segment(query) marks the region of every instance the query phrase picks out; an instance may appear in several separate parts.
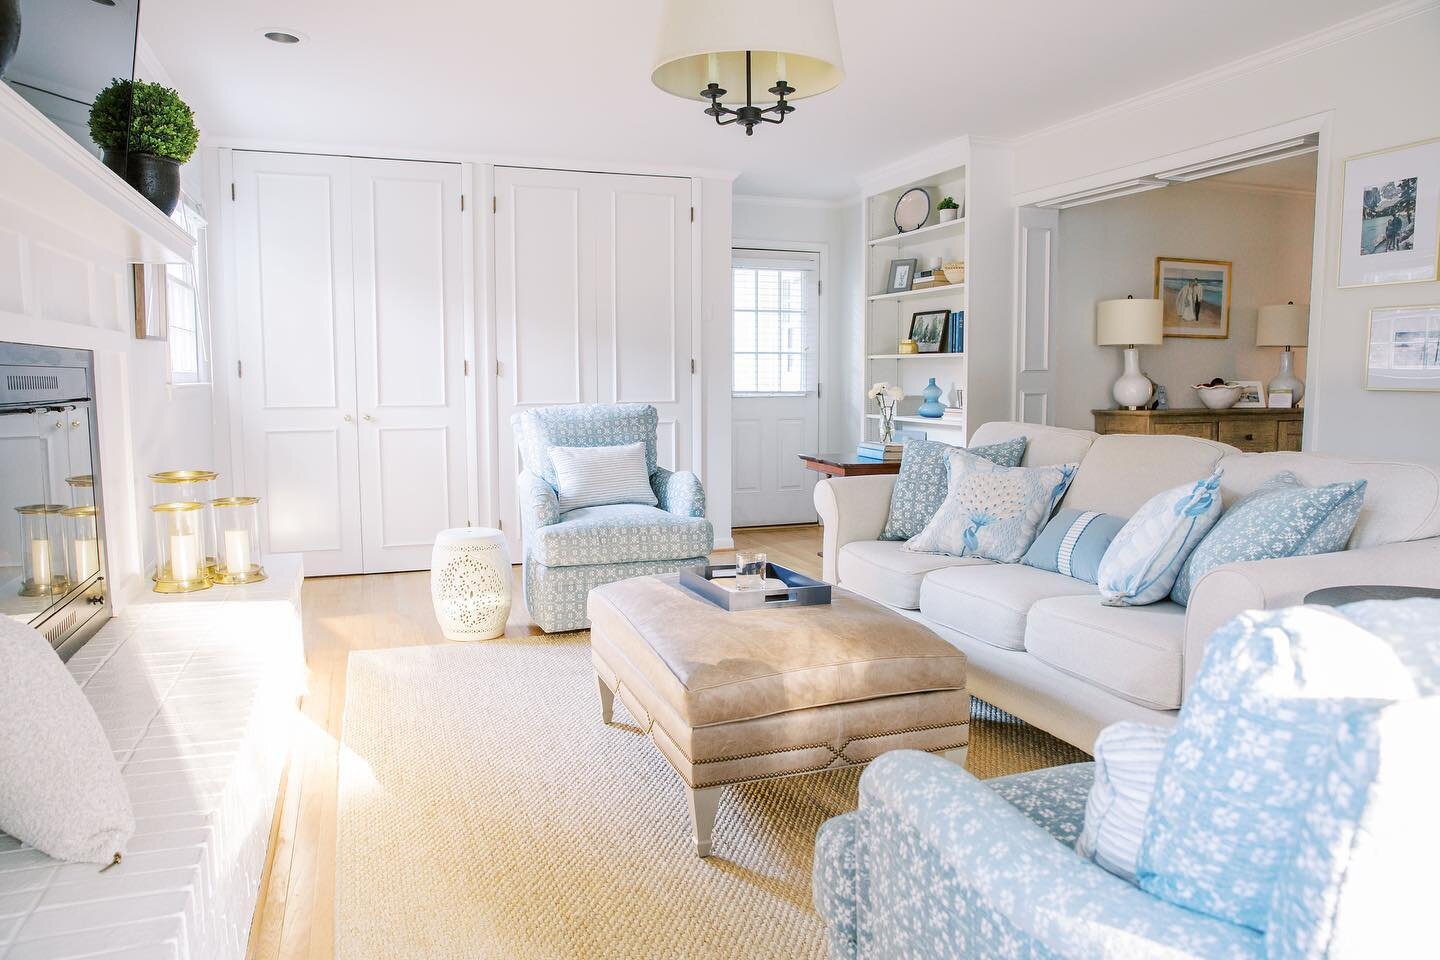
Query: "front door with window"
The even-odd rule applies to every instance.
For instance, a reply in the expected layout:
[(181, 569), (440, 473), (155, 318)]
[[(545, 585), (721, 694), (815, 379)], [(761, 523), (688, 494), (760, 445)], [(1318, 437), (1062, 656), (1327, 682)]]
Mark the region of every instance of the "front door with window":
[(812, 492), (817, 475), (803, 467), (799, 455), (818, 451), (819, 255), (812, 252), (735, 250), (733, 262), (733, 390), (732, 413), (733, 522), (736, 527), (815, 522)]

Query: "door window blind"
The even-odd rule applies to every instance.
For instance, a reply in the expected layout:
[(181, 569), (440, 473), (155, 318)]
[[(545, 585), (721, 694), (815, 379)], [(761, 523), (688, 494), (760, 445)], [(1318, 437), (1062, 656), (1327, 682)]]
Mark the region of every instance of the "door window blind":
[(818, 374), (817, 338), (818, 332), (819, 263), (817, 253), (769, 251), (736, 251), (733, 262), (733, 392), (737, 395), (799, 395), (814, 391)]

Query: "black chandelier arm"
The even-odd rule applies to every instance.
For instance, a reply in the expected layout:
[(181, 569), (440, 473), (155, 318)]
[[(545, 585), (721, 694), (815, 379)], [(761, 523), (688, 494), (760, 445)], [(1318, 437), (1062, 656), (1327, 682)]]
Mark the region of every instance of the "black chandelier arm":
[(754, 127), (762, 123), (781, 124), (787, 115), (794, 112), (796, 108), (787, 101), (787, 97), (797, 91), (782, 78), (777, 80), (775, 85), (767, 91), (778, 99), (774, 105), (762, 108), (754, 105), (752, 77), (752, 51), (746, 51), (745, 103), (744, 107), (730, 108), (721, 103), (721, 99), (728, 93), (713, 80), (700, 92), (700, 98), (709, 100), (710, 104), (703, 112), (713, 118), (717, 126), (725, 126), (737, 124), (744, 126), (747, 136), (753, 135)]

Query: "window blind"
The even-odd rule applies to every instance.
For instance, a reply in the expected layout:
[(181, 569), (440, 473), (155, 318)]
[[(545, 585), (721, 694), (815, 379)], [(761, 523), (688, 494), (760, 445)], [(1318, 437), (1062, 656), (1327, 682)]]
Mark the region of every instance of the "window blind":
[(736, 251), (733, 260), (733, 392), (738, 395), (797, 395), (814, 391), (818, 374), (818, 331), (819, 257), (814, 253), (775, 251)]

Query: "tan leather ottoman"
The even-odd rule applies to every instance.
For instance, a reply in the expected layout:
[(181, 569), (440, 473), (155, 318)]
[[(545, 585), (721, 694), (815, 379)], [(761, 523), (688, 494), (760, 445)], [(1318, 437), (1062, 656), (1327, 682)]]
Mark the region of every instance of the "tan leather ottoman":
[(865, 764), (886, 750), (906, 748), (937, 752), (964, 765), (971, 701), (965, 689), (966, 656), (927, 629), (881, 605), (835, 587), (831, 604), (726, 612), (678, 586), (676, 574), (632, 579), (594, 588), (588, 598), (592, 653), (604, 722), (611, 722), (613, 699), (617, 694), (682, 778), (689, 792), (696, 855), (709, 856), (712, 827), (721, 792), (729, 784)]

